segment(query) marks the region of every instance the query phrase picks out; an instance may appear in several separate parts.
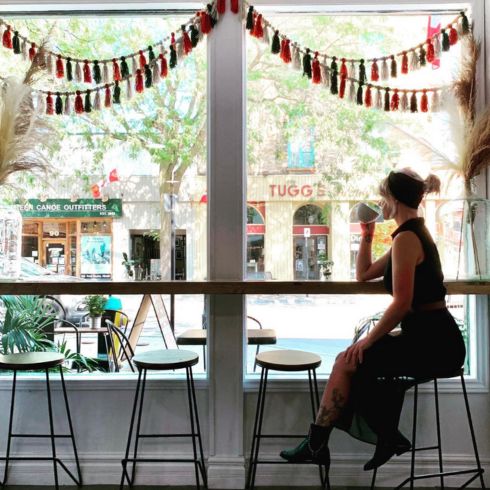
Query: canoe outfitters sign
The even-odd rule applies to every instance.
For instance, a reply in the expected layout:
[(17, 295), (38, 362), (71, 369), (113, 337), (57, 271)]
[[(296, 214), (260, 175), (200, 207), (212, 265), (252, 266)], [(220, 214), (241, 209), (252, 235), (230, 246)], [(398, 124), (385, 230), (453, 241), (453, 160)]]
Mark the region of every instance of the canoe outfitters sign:
[(23, 218), (82, 218), (89, 217), (93, 218), (102, 217), (122, 217), (122, 199), (109, 199), (104, 202), (100, 199), (79, 199), (75, 201), (68, 199), (48, 199), (42, 201), (38, 199), (29, 199), (22, 202), (17, 202), (17, 206)]

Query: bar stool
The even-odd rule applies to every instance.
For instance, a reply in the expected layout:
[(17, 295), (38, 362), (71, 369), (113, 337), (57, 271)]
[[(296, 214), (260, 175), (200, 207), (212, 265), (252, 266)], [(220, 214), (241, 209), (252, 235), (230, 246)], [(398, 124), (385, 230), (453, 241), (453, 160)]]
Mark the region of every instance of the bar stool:
[[(483, 474), (484, 470), (481, 466), (470, 410), (464, 378), (464, 370), (461, 368), (455, 372), (423, 378), (408, 378), (409, 382), (413, 380), (414, 386), (414, 403), (413, 412), (412, 435), (411, 464), (410, 475), (395, 488), (400, 489), (410, 482), (410, 489), (414, 489), (414, 481), (429, 478), (440, 478), (440, 488), (444, 490), (444, 477), (468, 474), (474, 474), (459, 488), (464, 488), (477, 478), (480, 479), (481, 488), (485, 489)], [(456, 471), (444, 471), (443, 466), (439, 407), (438, 388), (438, 379), (446, 379), (460, 377), (467, 417), (475, 458), (476, 468)], [(437, 445), (432, 446), (416, 447), (417, 416), (418, 402), (418, 385), (429, 382), (434, 382), (435, 415), (436, 419)], [(429, 450), (438, 450), (439, 472), (415, 475), (415, 453), (421, 451), (426, 451)], [(374, 468), (371, 485), (371, 489), (375, 488), (377, 469)]]
[[(256, 356), (256, 364), (261, 367), (261, 374), (256, 412), (254, 426), (247, 481), (247, 488), (253, 490), (255, 486), (255, 480), (257, 467), (259, 463), (273, 464), (295, 464), (284, 461), (269, 461), (259, 460), (260, 439), (265, 438), (304, 438), (305, 434), (298, 435), (270, 434), (263, 434), (262, 429), (268, 374), (270, 370), (285, 372), (291, 372), (308, 371), (309, 388), (313, 421), (315, 421), (317, 411), (319, 407), (319, 399), (316, 370), (321, 365), (321, 359), (318, 355), (304, 351), (294, 350), (279, 350), (263, 352)], [(324, 468), (320, 465), (319, 470), (322, 487), (330, 489), (330, 486), (327, 471), (323, 472)]]
[[(62, 368), (64, 360), (64, 355), (54, 352), (33, 352), (31, 353), (20, 353), (0, 355), (0, 370), (13, 370), (13, 377), (6, 456), (0, 457), (0, 461), (5, 461), (4, 478), (0, 485), (6, 485), (8, 477), (8, 467), (9, 461), (31, 460), (36, 461), (53, 461), (55, 489), (59, 489), (58, 473), (57, 464), (61, 466), (78, 487), (82, 485), (82, 479), (79, 461), (75, 441), (71, 417)], [(45, 371), (50, 432), (46, 434), (18, 434), (12, 432), (17, 376), (17, 371)], [(55, 434), (49, 375), (49, 370), (58, 367), (61, 378), (61, 382), (69, 429), (69, 434)], [(10, 452), (13, 438), (50, 438), (52, 455), (44, 457), (10, 456)], [(78, 480), (56, 455), (56, 438), (69, 438), (72, 442), (78, 476)]]
[[(135, 356), (132, 361), (138, 370), (138, 379), (134, 399), (125, 457), (121, 461), (123, 469), (121, 478), (120, 489), (124, 488), (125, 478), (131, 488), (133, 486), (137, 462), (157, 463), (162, 462), (194, 462), (197, 489), (200, 489), (199, 473), (201, 475), (204, 487), (207, 488), (207, 479), (205, 470), (202, 444), (195, 391), (192, 369), (194, 365), (198, 363), (199, 357), (195, 352), (175, 349), (167, 349), (169, 350), (150, 351)], [(146, 384), (147, 370), (156, 371), (182, 369), (186, 368), (187, 391), (190, 416), (191, 433), (179, 434), (174, 433), (170, 434), (140, 433), (142, 416), (143, 403)], [(185, 437), (192, 438), (193, 454), (193, 459), (157, 458), (137, 458), (139, 439), (148, 438), (182, 438)], [(139, 404), (135, 438), (134, 444), (133, 457), (129, 456), (139, 397)], [(128, 473), (127, 467), (128, 462), (132, 463), (131, 478)], [(198, 458), (197, 452), (196, 439), (199, 445), (200, 458)]]

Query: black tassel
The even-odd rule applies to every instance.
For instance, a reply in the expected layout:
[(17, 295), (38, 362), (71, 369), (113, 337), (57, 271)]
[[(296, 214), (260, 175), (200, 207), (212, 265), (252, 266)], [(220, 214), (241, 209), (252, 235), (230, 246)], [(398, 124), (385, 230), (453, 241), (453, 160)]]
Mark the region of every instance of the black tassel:
[(113, 96), (113, 104), (120, 104), (121, 89), (118, 81), (115, 81), (114, 85)]
[(360, 60), (359, 73), (359, 80), (361, 84), (365, 84), (367, 80), (366, 73), (365, 60), (363, 59)]
[(272, 41), (271, 50), (272, 53), (275, 54), (279, 54), (281, 50), (281, 44), (279, 36), (279, 31), (277, 30), (275, 30)]
[(176, 67), (177, 65), (177, 55), (175, 50), (175, 46), (172, 44), (170, 44), (169, 49), (170, 53), (169, 60), (169, 67), (172, 69)]
[(470, 27), (468, 19), (464, 12), (461, 12), (461, 21), (462, 33), (465, 35), (469, 33), (470, 31)]
[(145, 86), (146, 88), (150, 88), (152, 85), (152, 71), (149, 65), (150, 64), (146, 64), (144, 68), (145, 80)]
[(246, 29), (248, 30), (252, 30), (254, 26), (254, 17), (253, 12), (254, 14), (254, 8), (253, 6), (249, 6), (249, 9), (247, 14), (246, 23)]
[(156, 59), (152, 46), (148, 46), (148, 56), (150, 63)]
[(210, 19), (211, 27), (214, 28), (217, 23), (216, 12), (214, 12), (211, 4), (207, 4), (207, 8), (209, 17)]
[(69, 56), (66, 60), (66, 66), (65, 64), (66, 72), (66, 77), (68, 81), (72, 81), (73, 79), (73, 73), (71, 59)]
[(357, 91), (357, 105), (363, 105), (363, 83), (359, 83), (359, 85)]
[(426, 51), (423, 46), (421, 48), (420, 46), (419, 58), (420, 66), (426, 66)]
[(20, 40), (19, 38), (18, 31), (14, 31), (14, 35), (12, 41), (13, 48), (13, 52), (16, 54), (20, 54), (21, 52)]
[(100, 66), (97, 60), (94, 60), (93, 65), (93, 77), (94, 81), (96, 84), (100, 84), (102, 79)]
[(416, 92), (413, 92), (410, 99), (410, 110), (413, 114), (414, 113), (418, 112), (417, 101)]
[(397, 76), (397, 64), (396, 59), (394, 55), (391, 55), (391, 78), (396, 78)]
[(85, 96), (84, 107), (84, 112), (89, 113), (92, 111), (92, 104), (90, 95), (90, 91), (87, 91)]
[(445, 51), (449, 51), (450, 47), (449, 35), (448, 34), (445, 29), (443, 29), (441, 30), (442, 38), (442, 50)]
[(384, 100), (384, 111), (390, 112), (390, 95), (389, 88), (387, 88), (385, 89)]
[(331, 63), (330, 70), (330, 90), (333, 95), (337, 95), (338, 93), (338, 66), (336, 61), (336, 57), (334, 56)]
[(124, 56), (120, 58), (120, 64), (121, 78), (124, 79), (128, 77), (129, 77), (129, 67), (125, 57)]
[(190, 36), (193, 49), (194, 48), (196, 47), (199, 41), (199, 32), (194, 24), (191, 24), (189, 28), (190, 32)]
[(306, 47), (306, 51), (303, 58), (303, 76), (305, 76), (306, 75), (310, 80), (312, 77), (312, 73), (311, 60), (310, 49)]
[(63, 112), (63, 104), (62, 99), (59, 92), (56, 93), (55, 108), (55, 112), (57, 115), (61, 115)]

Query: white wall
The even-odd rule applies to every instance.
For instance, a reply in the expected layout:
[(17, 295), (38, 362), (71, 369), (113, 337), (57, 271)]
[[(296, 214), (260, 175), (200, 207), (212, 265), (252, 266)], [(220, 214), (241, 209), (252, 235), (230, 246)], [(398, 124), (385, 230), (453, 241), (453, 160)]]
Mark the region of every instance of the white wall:
[[(219, 83), (210, 93), (209, 160), (218, 171), (208, 178), (209, 213), (208, 244), (213, 252), (208, 259), (209, 277), (239, 279), (243, 271), (244, 240), (241, 235), (245, 216), (244, 204), (243, 85), (240, 81), (243, 71), (243, 39), (238, 29), (238, 20), (228, 13), (209, 41), (209, 66)], [(215, 296), (208, 301), (211, 322), (209, 358), (211, 378), (198, 382), (198, 396), (205, 446), (210, 465), (210, 486), (214, 488), (243, 488), (245, 475), (245, 459), (248, 454), (256, 399), (257, 381), (247, 381), (243, 390), (243, 326), (244, 302), (239, 296)], [(85, 483), (119, 483), (120, 465), (129, 418), (134, 379), (83, 380), (73, 377), (68, 380), (71, 405), (83, 469)], [(309, 423), (308, 398), (303, 381), (271, 381), (265, 423), (268, 430), (305, 432)], [(487, 332), (486, 303), (480, 309), (477, 344), (479, 352), (478, 380), (470, 383), (470, 399), (483, 466), (490, 472), (490, 398), (488, 392), (488, 362), (489, 340)], [(451, 381), (443, 386), (441, 398), (445, 456), (448, 467), (460, 468), (472, 464), (471, 449), (466, 428), (461, 397)], [(151, 411), (145, 418), (145, 426), (154, 429), (161, 426), (180, 427), (185, 418), (184, 387), (181, 382), (154, 380), (146, 396)], [(331, 442), (332, 459), (331, 480), (336, 485), (367, 485), (371, 476), (359, 470), (371, 454), (373, 449), (335, 432)], [(47, 420), (41, 414), (45, 404), (44, 386), (38, 380), (21, 382), (16, 422), (17, 430), (43, 430)], [(318, 482), (315, 468), (271, 465), (258, 469), (257, 484), (314, 485)], [(191, 465), (172, 465), (164, 468), (154, 465), (140, 468), (137, 482), (141, 484), (192, 484), (194, 476)], [(11, 483), (52, 484), (50, 465), (41, 463), (16, 463), (11, 471)], [(379, 471), (379, 483), (390, 488), (407, 474), (407, 457), (399, 457)], [(433, 433), (434, 425), (430, 418), (431, 392), (421, 395), (421, 426), (424, 439)], [(9, 381), (1, 380), (0, 387), (1, 430), (4, 434), (9, 396)], [(482, 35), (484, 14), (490, 18), (490, 6), (483, 0), (474, 0), (478, 34)], [(285, 443), (269, 441), (262, 446), (265, 457), (275, 457)], [(22, 446), (30, 454), (45, 454), (47, 444), (36, 441)], [(174, 455), (180, 454), (189, 446), (173, 441), (167, 448)], [(402, 419), (402, 427), (407, 434), (410, 411), (409, 395)], [(425, 469), (437, 469), (435, 454), (423, 458)], [(51, 0), (38, 0), (36, 9), (55, 2)], [(301, 4), (292, 0), (272, 1), (268, 3)], [(89, 4), (91, 0), (70, 1), (71, 5)], [(311, 5), (342, 3), (314, 0)], [(357, 5), (368, 5), (366, 0), (354, 0)], [(11, 0), (12, 5), (21, 5), (24, 0)], [(153, 447), (148, 446), (144, 453), (153, 454)], [(387, 0), (377, 0), (377, 4), (390, 4)], [(487, 60), (489, 51), (483, 52), (483, 61)], [(2, 434), (0, 442), (3, 450), (5, 443)], [(432, 1), (438, 5), (452, 3)], [(405, 0), (397, 4), (411, 3)]]

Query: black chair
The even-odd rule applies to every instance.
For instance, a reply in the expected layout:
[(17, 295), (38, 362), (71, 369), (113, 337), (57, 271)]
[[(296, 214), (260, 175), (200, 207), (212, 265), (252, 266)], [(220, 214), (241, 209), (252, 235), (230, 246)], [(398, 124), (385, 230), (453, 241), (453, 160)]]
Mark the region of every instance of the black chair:
[[(269, 464), (292, 464), (282, 460), (278, 461), (264, 460), (259, 459), (260, 440), (266, 438), (282, 439), (299, 438), (304, 438), (305, 434), (298, 435), (288, 434), (263, 434), (262, 430), (266, 391), (269, 370), (288, 372), (308, 371), (310, 397), (313, 420), (314, 421), (320, 404), (316, 374), (316, 369), (321, 365), (321, 359), (317, 354), (295, 350), (277, 350), (273, 351), (263, 352), (256, 356), (256, 362), (261, 368), (261, 374), (251, 448), (246, 488), (251, 490), (255, 489), (255, 480), (257, 467), (260, 463)], [(327, 470), (324, 474), (324, 468), (319, 466), (321, 486), (330, 490), (330, 485)]]
[[(1, 461), (5, 461), (4, 478), (0, 484), (2, 488), (7, 482), (9, 461), (52, 461), (54, 473), (55, 489), (59, 490), (58, 471), (58, 463), (78, 487), (82, 485), (82, 476), (74, 436), (72, 422), (63, 374), (62, 365), (64, 361), (64, 355), (53, 352), (33, 352), (31, 353), (20, 353), (0, 355), (0, 370), (13, 370), (13, 378), (7, 441), (6, 456), (0, 458)], [(50, 430), (49, 434), (13, 433), (13, 423), (16, 387), (17, 381), (17, 371), (45, 371), (46, 381), (49, 424)], [(61, 378), (61, 382), (69, 430), (69, 434), (55, 434), (49, 374), (52, 368), (58, 368)], [(13, 438), (31, 438), (35, 439), (44, 438), (49, 438), (51, 442), (51, 456), (10, 456), (12, 442)], [(58, 458), (56, 450), (56, 440), (60, 438), (67, 438), (71, 440), (74, 453), (78, 478), (73, 475), (62, 461)]]
[[(197, 354), (190, 351), (175, 349), (152, 351), (135, 356), (133, 361), (138, 370), (138, 376), (125, 455), (121, 462), (123, 468), (121, 479), (120, 489), (122, 489), (126, 480), (131, 488), (134, 482), (137, 462), (151, 463), (174, 462), (180, 463), (185, 462), (194, 464), (197, 490), (199, 490), (201, 479), (205, 488), (207, 488), (207, 482), (197, 406), (192, 368), (198, 362), (199, 358)], [(186, 369), (187, 394), (190, 418), (191, 433), (183, 433), (158, 434), (152, 433), (140, 434), (145, 390), (146, 385), (147, 371), (175, 370), (178, 369)], [(193, 446), (193, 458), (138, 458), (138, 448), (140, 439), (147, 439), (164, 438), (190, 438)], [(134, 441), (133, 458), (129, 457), (137, 411), (137, 420)], [(132, 464), (131, 477), (128, 470), (128, 463)]]
[[(132, 360), (135, 354), (127, 336), (121, 328), (117, 326), (111, 321), (106, 319), (105, 322), (108, 330), (105, 336), (107, 340), (107, 349), (108, 355), (112, 357), (113, 366), (115, 371), (118, 372), (123, 361), (127, 361), (132, 371), (135, 372), (135, 369)], [(117, 346), (115, 340), (117, 339), (119, 346)]]

